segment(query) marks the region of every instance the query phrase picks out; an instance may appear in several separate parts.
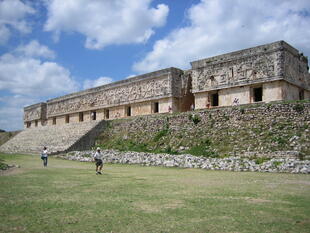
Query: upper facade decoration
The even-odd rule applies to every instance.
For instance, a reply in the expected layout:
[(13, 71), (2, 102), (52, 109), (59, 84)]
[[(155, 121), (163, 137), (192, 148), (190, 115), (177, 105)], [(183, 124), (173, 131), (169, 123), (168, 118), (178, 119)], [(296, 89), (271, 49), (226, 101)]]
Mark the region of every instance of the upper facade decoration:
[(250, 84), (284, 79), (296, 85), (310, 88), (308, 75), (307, 60), (304, 56), (299, 54), (298, 51), (283, 41), (277, 42), (252, 48), (226, 54), (205, 59), (192, 62), (193, 93), (201, 92)]
[(44, 116), (46, 116), (46, 103), (40, 103), (32, 105), (31, 105), (24, 108), (24, 121), (31, 121), (35, 120), (44, 119)]
[(132, 79), (113, 83), (109, 85), (105, 85), (100, 88), (95, 88), (85, 92), (80, 92), (80, 94), (70, 95), (50, 100), (47, 102), (48, 106), (47, 115), (52, 116), (73, 112), (89, 110), (99, 108), (104, 108), (139, 102), (169, 97), (176, 95), (179, 96), (181, 89), (181, 77), (182, 71), (174, 68), (169, 68), (155, 74), (151, 73), (142, 77), (138, 76)]

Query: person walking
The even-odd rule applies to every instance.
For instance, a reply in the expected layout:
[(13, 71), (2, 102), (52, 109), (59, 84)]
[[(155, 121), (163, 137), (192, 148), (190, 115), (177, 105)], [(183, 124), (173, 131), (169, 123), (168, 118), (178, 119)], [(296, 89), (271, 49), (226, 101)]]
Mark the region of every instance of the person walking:
[(98, 147), (94, 155), (94, 160), (96, 163), (96, 172), (97, 176), (99, 173), (99, 175), (103, 174), (101, 172), (103, 165), (102, 156), (100, 148)]
[(48, 156), (47, 152), (48, 154), (47, 147), (44, 147), (42, 153), (41, 154), (41, 158), (43, 161), (44, 168), (45, 167), (47, 167), (48, 157)]

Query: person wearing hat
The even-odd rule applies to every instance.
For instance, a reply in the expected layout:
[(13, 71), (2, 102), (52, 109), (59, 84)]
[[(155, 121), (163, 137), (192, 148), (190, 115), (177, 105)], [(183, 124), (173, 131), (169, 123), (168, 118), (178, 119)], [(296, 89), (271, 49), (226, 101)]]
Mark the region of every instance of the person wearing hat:
[(98, 147), (94, 155), (94, 160), (96, 163), (96, 172), (97, 176), (99, 174), (101, 175), (102, 173), (101, 172), (103, 165), (102, 156), (100, 148)]

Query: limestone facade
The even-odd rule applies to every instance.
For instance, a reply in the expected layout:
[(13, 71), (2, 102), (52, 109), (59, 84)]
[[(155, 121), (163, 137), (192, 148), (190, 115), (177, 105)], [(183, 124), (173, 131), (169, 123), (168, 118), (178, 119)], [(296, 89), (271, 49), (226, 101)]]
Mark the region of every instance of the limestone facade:
[(161, 113), (189, 111), (194, 108), (198, 109), (245, 104), (257, 102), (266, 102), (286, 100), (310, 99), (310, 76), (308, 70), (308, 59), (284, 41), (279, 41), (272, 43), (196, 61), (191, 62), (192, 69), (185, 71), (175, 68), (169, 68), (141, 75), (135, 77), (71, 94), (49, 100), (45, 103), (39, 103), (24, 108), (24, 124), (26, 128), (37, 127), (47, 125), (62, 125), (71, 123), (114, 119), (133, 116)]
[(46, 103), (42, 102), (43, 103), (39, 103), (25, 107), (24, 110), (24, 126), (25, 128), (40, 127), (44, 126), (46, 123), (46, 113), (47, 107)]
[(284, 41), (280, 41), (269, 44), (234, 52), (192, 62), (191, 76), (192, 80), (192, 92), (195, 97), (195, 108), (200, 109), (218, 106), (227, 106), (252, 103), (257, 102), (268, 102), (282, 100), (295, 100), (309, 98), (310, 92), (310, 76), (308, 70), (308, 59)]

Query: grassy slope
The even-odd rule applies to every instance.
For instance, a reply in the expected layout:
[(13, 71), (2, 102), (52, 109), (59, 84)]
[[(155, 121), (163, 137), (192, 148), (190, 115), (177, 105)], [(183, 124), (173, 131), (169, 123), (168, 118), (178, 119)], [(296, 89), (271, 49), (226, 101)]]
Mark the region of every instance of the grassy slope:
[[(310, 151), (309, 122), (307, 121), (293, 109), (301, 120), (299, 121), (284, 117), (278, 117), (266, 122), (265, 116), (253, 116), (252, 105), (246, 106), (236, 107), (237, 110), (245, 112), (240, 116), (245, 119), (240, 121), (223, 113), (212, 117), (210, 110), (205, 110), (209, 118), (205, 121), (200, 120), (198, 116), (190, 113), (183, 113), (188, 115), (183, 124), (176, 127), (181, 129), (175, 130), (175, 125), (170, 125), (167, 119), (178, 116), (178, 114), (170, 115), (158, 115), (157, 118), (162, 120), (161, 124), (163, 128), (150, 133), (141, 127), (138, 130), (130, 124), (135, 125), (140, 121), (138, 117), (135, 123), (135, 118), (116, 120), (109, 122), (110, 126), (102, 132), (96, 143), (103, 148), (110, 149), (115, 149), (127, 151), (175, 153), (182, 147), (188, 148), (188, 150), (183, 150), (182, 153), (188, 153), (193, 155), (212, 156), (226, 156), (233, 151), (237, 154), (246, 151), (263, 152), (286, 151), (298, 150), (303, 155), (310, 155)], [(310, 102), (308, 101), (300, 101), (295, 106), (302, 106), (303, 102)], [(299, 138), (292, 144), (291, 140), (294, 136)], [(262, 106), (270, 106), (271, 109), (273, 104), (262, 104)], [(152, 127), (152, 124), (146, 124), (146, 127)], [(198, 119), (194, 125), (195, 116)]]
[(104, 175), (96, 176), (94, 172), (94, 164), (50, 159), (48, 168), (43, 168), (39, 156), (18, 156), (0, 155), (8, 163), (16, 163), (21, 165), (20, 169), (11, 172), (4, 176), (0, 176), (0, 232), (260, 232), (309, 232), (310, 226), (310, 175), (224, 172), (193, 169), (185, 169), (115, 165), (105, 165)]
[(12, 132), (0, 132), (0, 146), (13, 137), (21, 131), (14, 131)]

